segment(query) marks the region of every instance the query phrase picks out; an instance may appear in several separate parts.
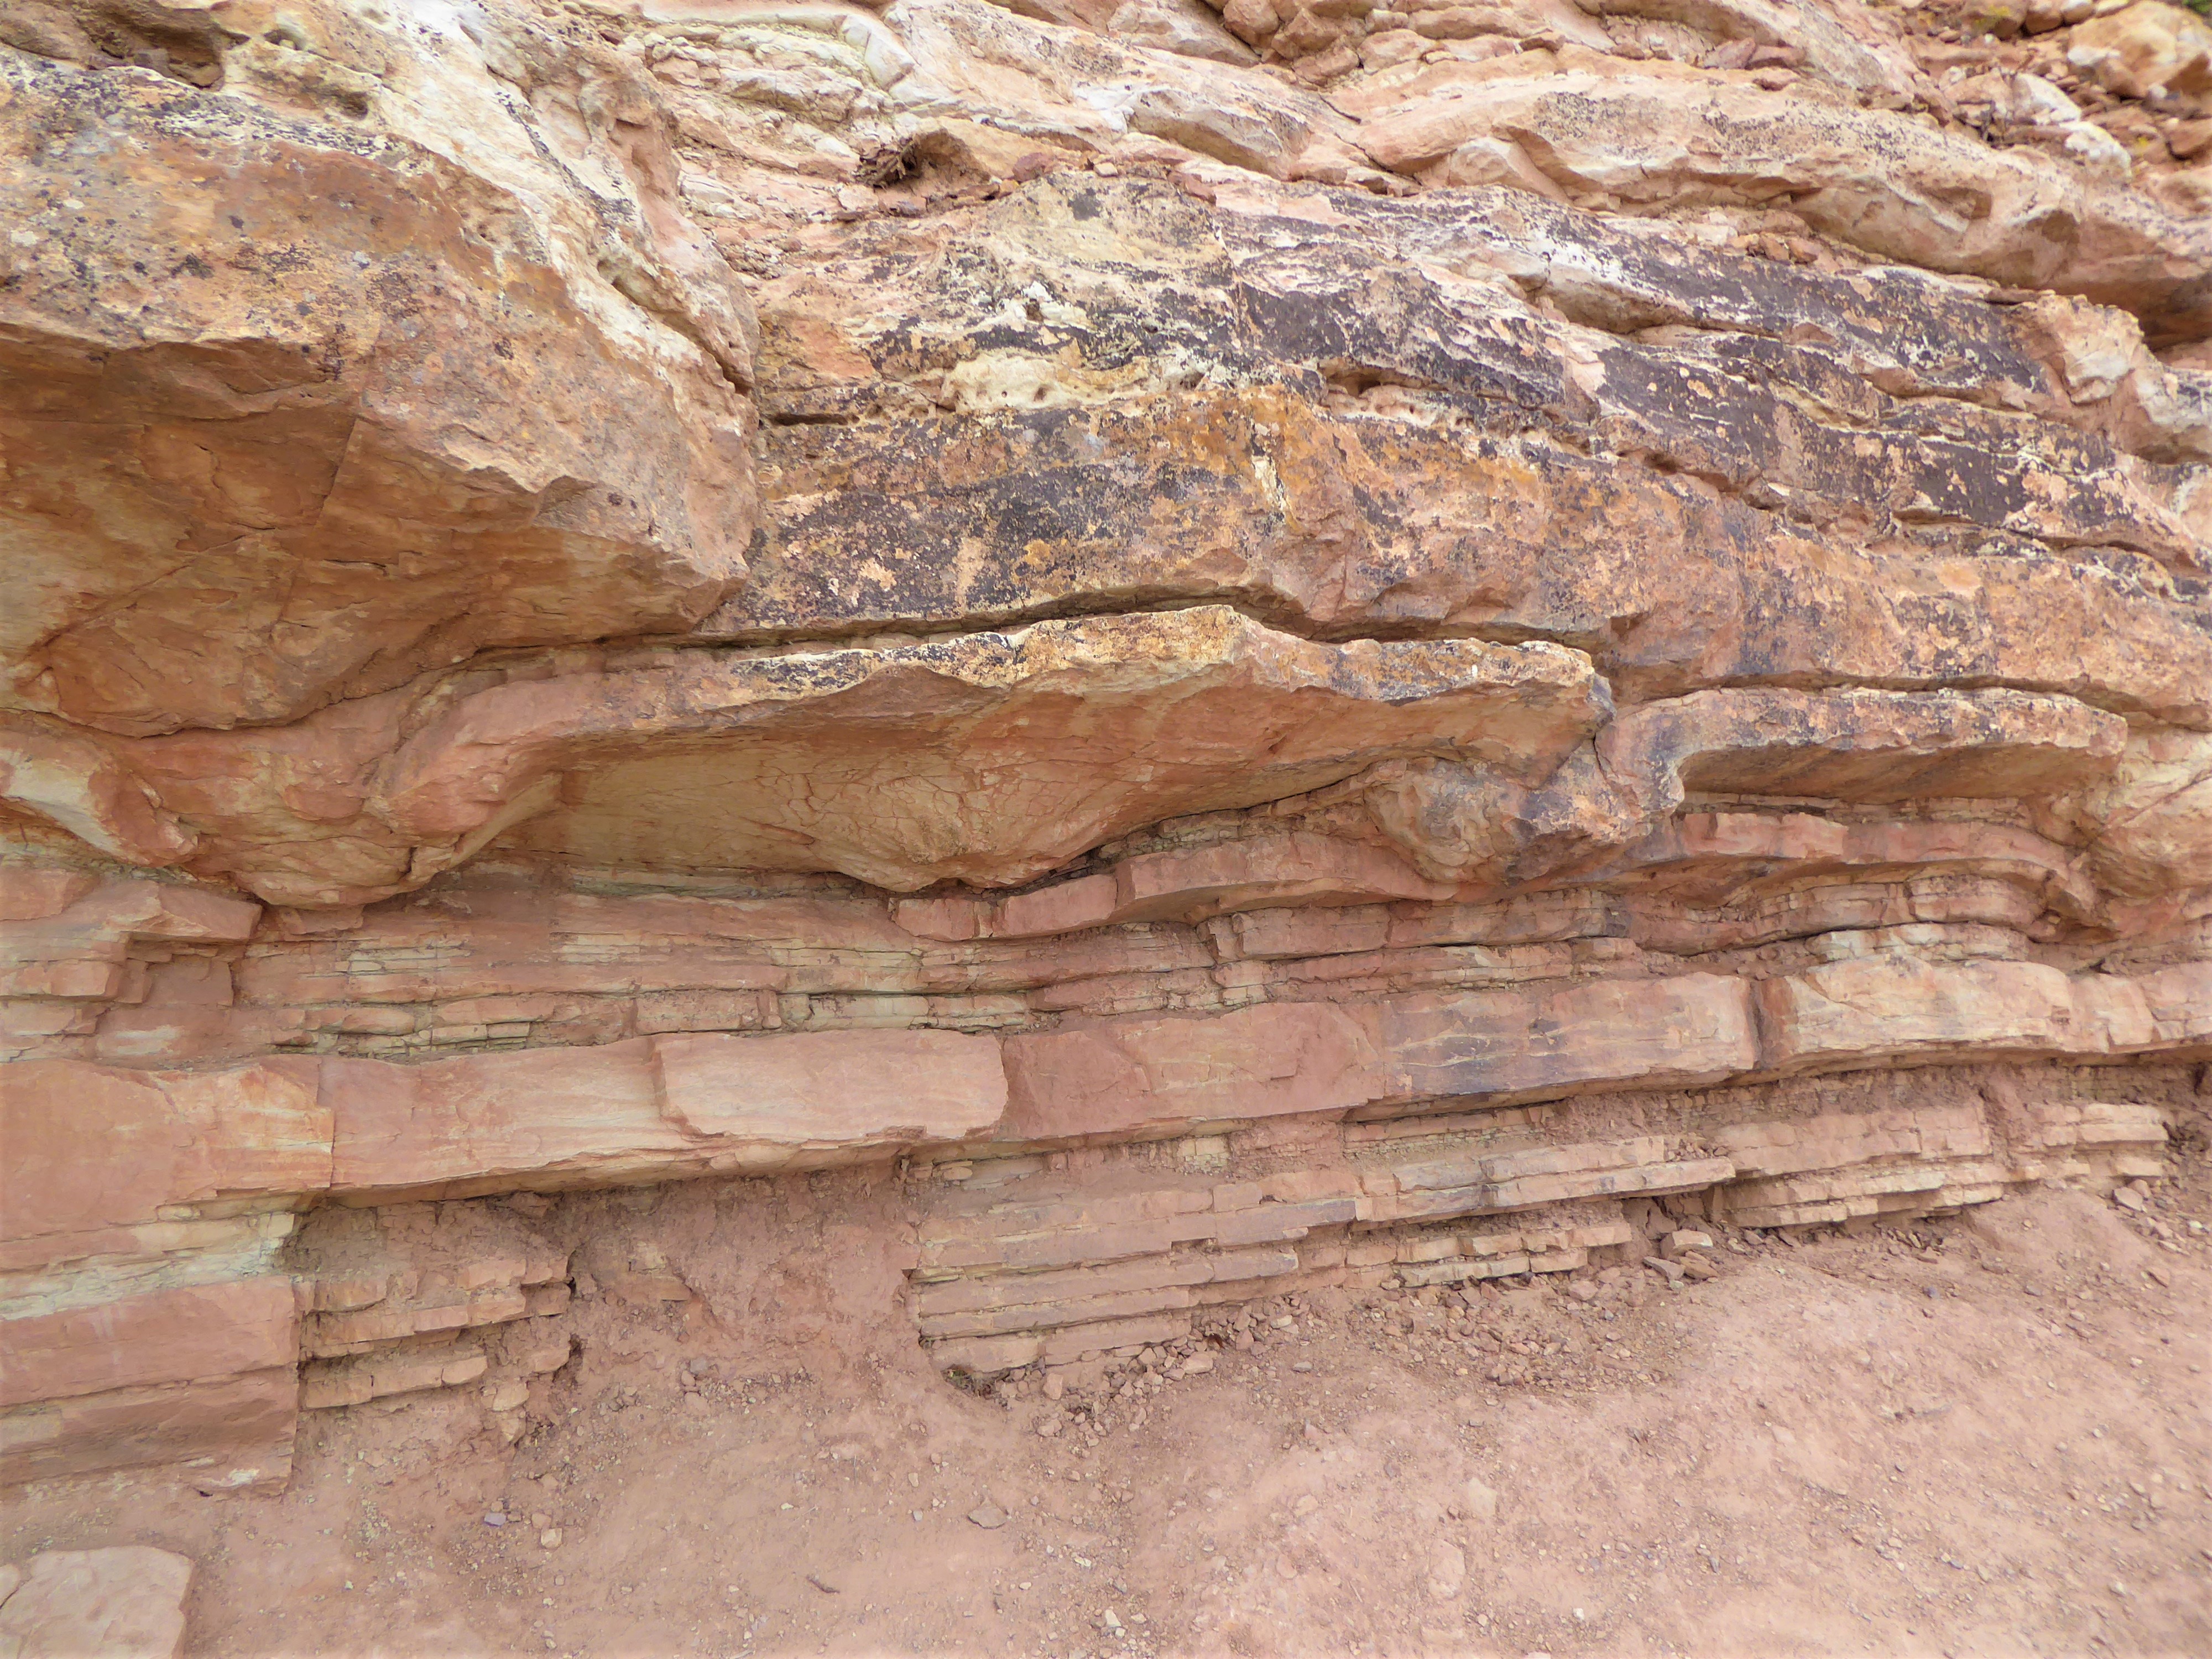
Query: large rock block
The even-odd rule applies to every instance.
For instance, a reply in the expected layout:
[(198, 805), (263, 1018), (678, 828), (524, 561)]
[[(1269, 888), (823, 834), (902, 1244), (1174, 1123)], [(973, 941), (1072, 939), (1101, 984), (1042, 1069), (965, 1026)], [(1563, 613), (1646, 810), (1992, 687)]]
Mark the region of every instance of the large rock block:
[[(2060, 969), (2027, 962), (1989, 962), (1948, 968), (1891, 957), (1844, 963), (1765, 981), (1759, 986), (1762, 1064), (1776, 1071), (1835, 1070), (1865, 1065), (1917, 1062), (1968, 1054), (2122, 1054), (2185, 1045), (2186, 1029), (2162, 1032), (2141, 983), (2096, 975), (2070, 978)], [(2192, 988), (2203, 979), (2200, 970), (2185, 970)]]
[(9, 1358), (8, 1374), (0, 1380), (0, 1407), (164, 1383), (216, 1379), (290, 1364), (297, 1357), (298, 1315), (289, 1279), (273, 1278), (176, 1287), (94, 1306), (9, 1318), (4, 1322)]
[(654, 1039), (654, 1055), (665, 1112), (696, 1134), (715, 1141), (714, 1167), (773, 1170), (825, 1155), (884, 1157), (896, 1147), (968, 1138), (996, 1126), (1006, 1109), (1008, 1085), (996, 1038), (942, 1030), (854, 1030), (741, 1038), (716, 1035), (670, 1036)]
[(1382, 1043), (1389, 1057), (1391, 1094), (1400, 1100), (1458, 1097), (1499, 1100), (1553, 1098), (1600, 1088), (1693, 1086), (1717, 1082), (1753, 1067), (1757, 1057), (1749, 995), (1743, 981), (1705, 974), (1663, 980), (1599, 983), (1383, 1002), (1376, 1011)]
[[(1608, 691), (1582, 654), (1552, 644), (1492, 645), (1468, 640), (1316, 643), (1209, 605), (1168, 613), (1084, 620), (884, 647), (752, 653), (704, 650), (617, 653), (576, 672), (547, 661), (450, 688), (430, 681), (371, 710), (351, 704), (301, 722), (283, 743), (240, 733), (151, 740), (134, 750), (143, 774), (204, 839), (193, 863), (288, 903), (349, 903), (416, 887), (504, 832), (513, 847), (588, 861), (669, 867), (836, 870), (901, 891), (950, 878), (1000, 886), (1031, 880), (1110, 836), (1178, 814), (1249, 805), (1335, 781), (1382, 759), (1413, 754), (1468, 756), (1540, 775), (1609, 713)], [(330, 780), (310, 792), (297, 779), (304, 763)]]
[(1342, 1111), (1379, 1098), (1385, 1085), (1381, 1057), (1361, 1012), (1324, 1003), (1264, 1005), (1217, 1016), (1073, 1023), (1050, 1033), (1011, 1036), (1006, 1044), (1010, 1095), (1009, 1127), (1017, 1135), (1035, 1139), (1122, 1134), (1146, 1129), (1181, 1130), (1199, 1123), (1306, 1112)]
[(63, 38), (45, 46), (85, 61), (5, 53), (4, 199), (15, 232), (0, 315), (13, 534), (40, 547), (40, 560), (13, 580), (1, 641), (13, 702), (114, 732), (279, 720), (492, 647), (681, 624), (712, 605), (742, 572), (752, 504), (744, 441), (749, 313), (722, 258), (672, 204), (672, 160), (651, 86), (617, 57), (497, 9), (418, 27), (330, 0), (281, 8), (233, 0), (171, 13), (198, 55), (197, 78), (123, 64)]

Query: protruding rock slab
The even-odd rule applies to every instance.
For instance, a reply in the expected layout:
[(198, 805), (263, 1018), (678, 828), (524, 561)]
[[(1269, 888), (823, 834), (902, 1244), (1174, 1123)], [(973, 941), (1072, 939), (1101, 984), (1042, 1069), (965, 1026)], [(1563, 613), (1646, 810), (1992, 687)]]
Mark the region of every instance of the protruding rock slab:
[(179, 1659), (184, 1650), (185, 1623), (183, 1605), (191, 1584), (194, 1564), (181, 1555), (148, 1547), (123, 1547), (83, 1551), (48, 1551), (32, 1557), (19, 1582), (0, 1603), (0, 1653), (10, 1659)]
[(487, 1054), (415, 1066), (344, 1059), (324, 1061), (327, 1097), (337, 1126), (332, 1190), (349, 1202), (382, 1201), (399, 1196), (615, 1184), (696, 1174), (814, 1167), (890, 1152), (902, 1145), (967, 1138), (996, 1125), (1006, 1108), (1006, 1087), (996, 1037), (940, 1030), (860, 1030), (739, 1036), (720, 1033), (637, 1038), (593, 1047)]
[(1383, 757), (1409, 752), (1477, 752), (1540, 769), (1606, 713), (1605, 693), (1580, 655), (1549, 647), (1495, 647), (1468, 641), (1320, 645), (1279, 634), (1224, 609), (1064, 623), (884, 651), (671, 665), (587, 686), (538, 684), (483, 695), (410, 744), (396, 759), (390, 817), (429, 837), (454, 834), (553, 771), (568, 772), (560, 803), (512, 834), (511, 842), (605, 863), (840, 870), (898, 891), (949, 878), (1004, 886), (1043, 873), (1111, 835), (1181, 813), (1252, 805), (1334, 781)]
[(1779, 181), (1808, 223), (1879, 255), (1931, 269), (1971, 272), (2002, 283), (2051, 288), (2135, 311), (2155, 340), (2199, 339), (2212, 331), (2212, 310), (2203, 296), (2212, 236), (2115, 183), (2093, 180), (2033, 153), (1999, 150), (1887, 112), (1764, 96), (1757, 88), (1687, 70), (1630, 76), (1573, 74), (1493, 79), (1413, 104), (1363, 127), (1361, 142), (1382, 162), (1447, 185), (1509, 184), (1557, 198), (1567, 190), (1600, 192), (1635, 209), (1692, 198), (1761, 202)]
[(299, 1320), (289, 1279), (274, 1277), (175, 1288), (76, 1309), (3, 1322), (9, 1363), (0, 1384), (0, 1407), (175, 1382), (218, 1378), (290, 1364), (297, 1356)]
[(1727, 689), (1642, 705), (1624, 714), (1538, 787), (1494, 769), (1444, 760), (1383, 765), (1373, 774), (1365, 797), (1380, 825), (1425, 874), (1462, 881), (1523, 883), (1591, 862), (1644, 835), (1662, 834), (1691, 792), (1890, 803), (1925, 797), (2042, 799), (2097, 786), (2114, 773), (2128, 742), (2125, 720), (2069, 697), (1997, 690), (1966, 693)]
[(457, 1182), (485, 1192), (573, 1178), (579, 1185), (661, 1176), (705, 1165), (695, 1139), (660, 1115), (651, 1064), (651, 1038), (594, 1047), (477, 1055), (415, 1066), (347, 1059), (325, 1061), (325, 1085), (337, 1125), (331, 1182), (340, 1194), (401, 1194), (452, 1189)]
[[(1919, 1061), (1970, 1054), (2101, 1054), (2186, 1048), (2195, 1037), (2185, 1022), (2157, 1019), (2144, 993), (2149, 982), (2092, 975), (2071, 978), (2058, 969), (2032, 963), (1989, 962), (1944, 967), (1892, 957), (1842, 963), (1761, 983), (1759, 989), (1765, 1064), (1777, 1071), (1841, 1070), (1854, 1065)], [(2179, 970), (2193, 987), (2212, 986), (2212, 968)]]
[(333, 1114), (319, 1094), (319, 1061), (304, 1058), (276, 1058), (246, 1066), (209, 1073), (134, 1070), (64, 1060), (20, 1062), (8, 1066), (0, 1090), (0, 1267), (28, 1267), (63, 1258), (129, 1250), (138, 1231), (168, 1219), (178, 1206), (198, 1206), (219, 1214), (227, 1203), (263, 1208), (325, 1188), (330, 1180)]
[(1698, 974), (1656, 981), (1617, 981), (1388, 1000), (1373, 1005), (1376, 1024), (1391, 1071), (1389, 1097), (1540, 1098), (1609, 1087), (1691, 1087), (1720, 1081), (1754, 1066), (1758, 1052), (1747, 986), (1741, 980)]
[(1587, 659), (1552, 646), (1498, 647), (1471, 641), (1318, 644), (1278, 633), (1218, 607), (1175, 612), (1069, 623), (884, 649), (728, 659), (696, 653), (588, 678), (530, 680), (470, 696), (399, 750), (376, 814), (427, 846), (453, 845), (556, 775), (561, 789), (508, 836), (509, 843), (599, 862), (680, 867), (836, 869), (899, 891), (949, 878), (1004, 886), (1043, 873), (1111, 835), (1182, 813), (1252, 805), (1331, 782), (1394, 754), (1465, 753), (1540, 773), (1610, 710)]
[(280, 1366), (210, 1381), (149, 1385), (41, 1402), (0, 1412), (0, 1483), (60, 1478), (152, 1466), (179, 1467), (204, 1492), (280, 1488), (289, 1478), (301, 1397), (295, 1356)]
[(1361, 1010), (1325, 1003), (1263, 1005), (1210, 1018), (1169, 1017), (1070, 1022), (1053, 1032), (1013, 1036), (1005, 1042), (1010, 1093), (1009, 1127), (1015, 1136), (1028, 1139), (1124, 1134), (1141, 1129), (1183, 1127), (1194, 1122), (1346, 1109), (1375, 1100), (1382, 1090), (1383, 1069)]
[(2124, 720), (2069, 697), (1997, 691), (1920, 693), (1731, 690), (1710, 691), (1640, 708), (1607, 728), (1600, 744), (1607, 771), (1632, 777), (1649, 806), (1671, 811), (1686, 790), (1891, 803), (1917, 797), (2032, 798), (2083, 786), (2112, 773), (2128, 737)]
[(1316, 642), (1273, 629), (1218, 605), (882, 646), (763, 653), (712, 649), (611, 651), (586, 660), (519, 661), (449, 685), (434, 679), (300, 721), (273, 742), (258, 733), (184, 734), (131, 745), (130, 757), (165, 805), (199, 836), (191, 866), (287, 904), (348, 904), (414, 889), (490, 842), (599, 864), (654, 868), (837, 871), (900, 891), (952, 878), (985, 886), (1016, 885), (1054, 869), (1111, 836), (1181, 814), (1255, 805), (1334, 782), (1393, 757), (1468, 758), (1538, 779), (1611, 715), (1611, 695), (1584, 653), (1552, 644), (1497, 645), (1471, 640)]

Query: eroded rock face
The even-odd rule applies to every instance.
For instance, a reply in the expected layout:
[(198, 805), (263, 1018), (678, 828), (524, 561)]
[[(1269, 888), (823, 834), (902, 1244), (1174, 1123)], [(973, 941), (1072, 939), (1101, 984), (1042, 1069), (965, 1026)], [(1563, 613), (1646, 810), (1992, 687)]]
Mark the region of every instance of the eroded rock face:
[(734, 1183), (894, 1161), (919, 1233), (874, 1243), (907, 1265), (917, 1336), (940, 1365), (981, 1376), (1187, 1334), (1195, 1310), (1299, 1284), (1450, 1285), (1641, 1254), (1657, 1217), (1784, 1227), (1983, 1203), (2030, 1181), (2152, 1178), (2212, 1059), (2212, 108), (2198, 24), (2162, 3), (2028, 13), (1646, 0), (1367, 9), (1255, 1), (495, 3), (418, 16), (345, 0), (41, 0), (0, 19), (0, 386), (9, 563), (0, 757), (1, 1041), (0, 1442), (9, 1480), (176, 1464), (210, 1492), (283, 1480), (298, 1412), (459, 1388), (512, 1440), (572, 1353), (572, 1294), (678, 1305), (701, 1295), (660, 1261), (607, 1259), (538, 1196), (684, 1178)]
[(683, 626), (741, 577), (750, 529), (750, 306), (726, 263), (676, 206), (667, 118), (644, 77), (607, 51), (515, 18), (406, 25), (369, 7), (246, 3), (174, 9), (212, 59), (198, 83), (159, 69), (8, 53), (3, 210), (12, 227), (0, 316), (12, 542), (35, 550), (8, 586), (9, 703), (99, 730), (133, 733), (282, 721), (488, 648)]

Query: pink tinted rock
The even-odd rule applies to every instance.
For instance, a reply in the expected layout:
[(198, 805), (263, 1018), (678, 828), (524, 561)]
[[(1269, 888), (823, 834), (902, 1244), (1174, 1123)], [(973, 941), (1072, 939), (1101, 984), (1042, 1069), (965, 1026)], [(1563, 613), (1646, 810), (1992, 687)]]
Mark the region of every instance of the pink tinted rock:
[(0, 1261), (15, 1267), (117, 1246), (129, 1230), (157, 1221), (173, 1206), (220, 1203), (280, 1208), (329, 1186), (334, 1121), (319, 1093), (319, 1061), (281, 1057), (211, 1073), (140, 1071), (66, 1060), (21, 1060), (0, 1070)]
[(281, 1490), (289, 1474), (301, 1393), (294, 1357), (261, 1370), (217, 1378), (125, 1388), (0, 1409), (0, 1480), (8, 1482), (64, 1478), (149, 1466), (186, 1466), (198, 1489), (209, 1493), (247, 1489)]
[(1602, 1088), (1702, 1086), (1752, 1069), (1758, 1057), (1747, 987), (1738, 979), (1699, 974), (1659, 980), (1621, 981), (1398, 999), (1378, 1005), (1377, 1019), (1393, 1097), (1453, 1097), (1547, 1098)]
[(1262, 1005), (1217, 1016), (1167, 1017), (1071, 1022), (1051, 1032), (1012, 1036), (1006, 1040), (1012, 1133), (1030, 1138), (1110, 1133), (1144, 1127), (1346, 1109), (1378, 1097), (1382, 1077), (1379, 1059), (1360, 1012), (1324, 1003)]
[(32, 1557), (20, 1584), (0, 1604), (0, 1650), (13, 1659), (176, 1659), (184, 1650), (185, 1624), (183, 1606), (194, 1572), (192, 1561), (180, 1554), (147, 1547), (120, 1547), (83, 1551), (48, 1551)]
[(0, 1380), (0, 1406), (13, 1406), (162, 1383), (202, 1382), (292, 1364), (297, 1359), (299, 1317), (289, 1279), (275, 1276), (178, 1287), (58, 1312), (22, 1316), (0, 1322), (9, 1354), (7, 1372)]

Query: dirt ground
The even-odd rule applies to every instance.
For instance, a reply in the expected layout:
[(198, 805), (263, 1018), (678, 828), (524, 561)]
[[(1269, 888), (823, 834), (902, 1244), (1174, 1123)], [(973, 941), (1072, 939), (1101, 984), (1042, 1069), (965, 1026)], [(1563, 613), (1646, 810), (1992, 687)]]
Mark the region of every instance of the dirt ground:
[[(1258, 1339), (1218, 1349), (1211, 1369), (1103, 1401), (963, 1392), (925, 1364), (857, 1228), (758, 1219), (732, 1245), (728, 1194), (605, 1200), (574, 1224), (657, 1228), (672, 1267), (708, 1288), (685, 1309), (580, 1304), (581, 1354), (532, 1401), (537, 1425), (510, 1449), (471, 1401), (436, 1399), (309, 1415), (288, 1492), (209, 1498), (120, 1477), (9, 1494), (0, 1554), (139, 1541), (183, 1552), (199, 1564), (188, 1611), (192, 1655), (1047, 1655), (1060, 1659), (1178, 1655), (2212, 1655), (2212, 1181), (2196, 1146), (2139, 1215), (2081, 1193), (2043, 1189), (1950, 1220), (1846, 1235), (1717, 1239), (1717, 1278), (1673, 1289), (1654, 1273), (1475, 1291), (1466, 1313), (1404, 1295), (1322, 1293), (1257, 1307)], [(741, 1290), (711, 1283), (718, 1216), (725, 1251), (757, 1258)]]

